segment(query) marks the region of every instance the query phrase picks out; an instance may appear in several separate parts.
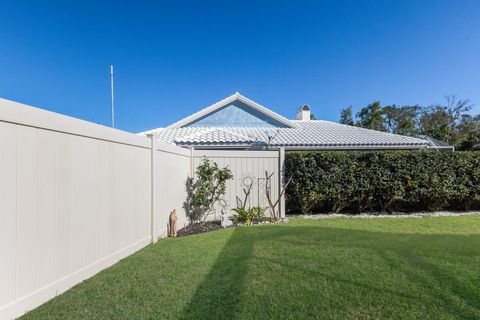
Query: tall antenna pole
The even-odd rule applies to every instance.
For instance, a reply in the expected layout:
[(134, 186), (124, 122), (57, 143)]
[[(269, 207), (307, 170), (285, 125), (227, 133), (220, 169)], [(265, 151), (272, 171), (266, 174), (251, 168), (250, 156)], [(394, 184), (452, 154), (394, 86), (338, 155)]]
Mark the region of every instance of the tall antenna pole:
[(110, 73), (111, 91), (111, 110), (112, 124), (112, 128), (115, 128), (115, 121), (114, 102), (114, 78), (113, 69), (113, 65), (110, 65)]

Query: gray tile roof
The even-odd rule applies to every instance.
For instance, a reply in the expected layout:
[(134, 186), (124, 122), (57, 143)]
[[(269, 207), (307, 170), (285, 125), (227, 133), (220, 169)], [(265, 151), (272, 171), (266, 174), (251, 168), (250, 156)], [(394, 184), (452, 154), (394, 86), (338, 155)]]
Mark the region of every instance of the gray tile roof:
[(282, 147), (289, 149), (300, 149), (304, 148), (327, 149), (335, 148), (344, 149), (371, 149), (380, 148), (384, 149), (413, 148), (419, 149), (428, 147), (430, 143), (426, 140), (350, 126), (332, 122), (320, 120), (304, 121), (292, 120), (297, 128), (280, 128), (276, 129), (252, 127), (212, 127), (208, 128), (200, 127), (166, 128), (160, 128), (141, 133), (142, 134), (152, 133), (159, 139), (168, 143), (184, 146), (203, 146), (201, 147), (220, 145), (233, 147), (238, 146), (251, 145), (255, 142), (260, 145), (268, 143), (269, 135), (274, 137), (270, 143), (271, 146)]
[(432, 137), (425, 135), (419, 135), (418, 138), (425, 140), (427, 140), (431, 149), (435, 149), (445, 151), (454, 151), (454, 146), (448, 144), (442, 141), (436, 139)]
[[(233, 132), (224, 128), (197, 128), (202, 130), (198, 130), (187, 135), (174, 137), (173, 143), (178, 144), (193, 144), (197, 145), (204, 144), (251, 144), (257, 141), (252, 137)], [(176, 130), (174, 129), (167, 129), (170, 130)]]

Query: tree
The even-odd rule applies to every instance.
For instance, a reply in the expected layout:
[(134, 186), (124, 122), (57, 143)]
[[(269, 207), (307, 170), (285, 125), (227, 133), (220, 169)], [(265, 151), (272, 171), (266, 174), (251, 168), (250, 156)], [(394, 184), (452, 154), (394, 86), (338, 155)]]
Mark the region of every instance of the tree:
[(419, 125), (422, 134), (434, 137), (434, 138), (456, 146), (461, 140), (460, 128), (463, 116), (473, 107), (469, 99), (462, 100), (462, 99), (457, 100), (455, 96), (451, 95), (452, 96), (446, 96), (446, 104), (440, 104), (424, 108), (421, 115)]
[(341, 112), (340, 123), (343, 124), (347, 125), (354, 126), (354, 123), (352, 110), (352, 106), (349, 106), (349, 107), (342, 109)]
[(453, 134), (450, 130), (449, 124), (450, 120), (447, 112), (442, 107), (436, 106), (430, 106), (423, 109), (421, 115), (419, 124), (420, 128), (422, 134), (433, 137), (438, 140), (448, 142), (451, 138)]
[(421, 108), (419, 105), (397, 107), (396, 105), (388, 105), (383, 108), (384, 118), (386, 128), (388, 132), (397, 134), (406, 135), (416, 135), (419, 133), (418, 126), (418, 118)]
[(459, 125), (459, 142), (457, 146), (458, 150), (480, 150), (480, 115), (473, 116), (471, 115), (463, 115), (461, 121)]
[(417, 105), (409, 105), (403, 106), (389, 105), (382, 107), (378, 100), (361, 109), (356, 115), (355, 121), (352, 116), (352, 107), (341, 109), (340, 123), (353, 125), (360, 127), (404, 135), (416, 136), (421, 135), (429, 136), (454, 146), (460, 150), (467, 150), (480, 149), (480, 115), (472, 115), (468, 113), (472, 109), (473, 105), (468, 99), (458, 99), (453, 95), (445, 97), (446, 103), (424, 107)]
[(357, 114), (358, 120), (355, 125), (360, 127), (365, 128), (381, 131), (387, 131), (384, 120), (384, 112), (381, 105), (380, 101), (376, 101), (361, 109)]

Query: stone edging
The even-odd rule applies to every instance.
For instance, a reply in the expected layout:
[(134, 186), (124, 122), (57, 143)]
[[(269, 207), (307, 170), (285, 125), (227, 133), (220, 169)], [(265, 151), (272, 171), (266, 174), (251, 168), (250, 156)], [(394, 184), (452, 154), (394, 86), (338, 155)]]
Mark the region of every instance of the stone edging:
[(364, 219), (373, 218), (412, 218), (435, 217), (462, 216), (480, 215), (480, 211), (454, 212), (456, 211), (439, 211), (437, 212), (417, 212), (409, 213), (395, 212), (391, 214), (386, 214), (382, 212), (371, 212), (367, 214), (364, 213), (360, 214), (323, 214), (301, 215), (289, 215), (290, 218), (297, 217), (307, 219), (317, 219), (340, 218), (366, 218)]

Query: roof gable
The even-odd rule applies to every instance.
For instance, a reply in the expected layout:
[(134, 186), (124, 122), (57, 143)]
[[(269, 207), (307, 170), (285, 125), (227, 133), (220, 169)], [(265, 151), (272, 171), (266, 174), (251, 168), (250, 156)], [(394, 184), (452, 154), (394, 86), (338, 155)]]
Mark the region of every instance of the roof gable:
[(297, 126), (294, 123), (274, 112), (247, 98), (237, 93), (204, 109), (169, 126), (168, 128), (195, 127), (264, 127), (293, 128)]
[(186, 127), (273, 127), (284, 128), (289, 126), (265, 114), (238, 100), (236, 100), (231, 103), (207, 114), (183, 126)]

